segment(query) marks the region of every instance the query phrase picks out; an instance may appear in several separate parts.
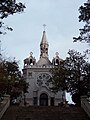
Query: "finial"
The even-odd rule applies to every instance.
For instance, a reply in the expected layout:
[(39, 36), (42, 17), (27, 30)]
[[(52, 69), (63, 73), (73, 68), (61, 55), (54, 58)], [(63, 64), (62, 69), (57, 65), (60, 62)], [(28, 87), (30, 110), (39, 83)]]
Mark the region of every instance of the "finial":
[(55, 56), (59, 56), (59, 53), (58, 52), (54, 53), (57, 55)]
[(30, 52), (30, 56), (34, 55), (33, 54), (33, 52)]
[(14, 58), (14, 63), (15, 61), (15, 56)]
[(43, 26), (44, 28), (44, 32), (45, 30), (46, 24), (44, 24)]

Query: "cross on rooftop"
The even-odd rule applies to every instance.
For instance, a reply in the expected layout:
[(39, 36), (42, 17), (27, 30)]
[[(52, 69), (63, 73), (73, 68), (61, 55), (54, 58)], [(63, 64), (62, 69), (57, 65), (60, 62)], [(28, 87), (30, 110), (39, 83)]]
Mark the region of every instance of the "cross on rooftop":
[(45, 30), (46, 24), (44, 24), (43, 26), (44, 28), (44, 32)]

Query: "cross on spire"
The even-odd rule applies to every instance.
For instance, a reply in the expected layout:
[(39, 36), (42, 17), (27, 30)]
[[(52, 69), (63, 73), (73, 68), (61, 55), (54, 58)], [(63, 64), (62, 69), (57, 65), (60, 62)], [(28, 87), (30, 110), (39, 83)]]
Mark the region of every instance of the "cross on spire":
[(45, 30), (46, 24), (44, 24), (43, 26), (44, 28), (44, 32)]

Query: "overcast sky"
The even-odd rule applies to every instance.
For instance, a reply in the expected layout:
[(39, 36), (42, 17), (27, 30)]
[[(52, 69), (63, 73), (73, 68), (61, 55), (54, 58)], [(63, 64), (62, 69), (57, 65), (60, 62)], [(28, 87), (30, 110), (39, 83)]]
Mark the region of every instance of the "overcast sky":
[(67, 55), (68, 49), (75, 49), (81, 52), (82, 51), (84, 51), (87, 46), (88, 45), (77, 43), (73, 43), (73, 37), (79, 35), (79, 28), (81, 28), (83, 27), (82, 23), (79, 23), (78, 20), (79, 13), (78, 10), (80, 5), (84, 5), (82, 4), (86, 1), (84, 0), (21, 0), (26, 6), (25, 12), (21, 14), (17, 14), (13, 16), (11, 16), (6, 19), (5, 20), (5, 24), (12, 27), (14, 29), (13, 32), (7, 32), (7, 35), (5, 35), (1, 37), (2, 43), (2, 49), (4, 49), (6, 56), (15, 57), (16, 57), (16, 60), (20, 60), (21, 69), (23, 66), (23, 59), (29, 56), (29, 52), (30, 54), (31, 50), (38, 61), (40, 54), (40, 43), (42, 35), (43, 29), (43, 24), (46, 24), (46, 33), (49, 44), (49, 56), (50, 60), (55, 56), (55, 52), (59, 52), (61, 58), (65, 59), (65, 58)]
[[(26, 7), (25, 12), (21, 14), (17, 14), (13, 16), (11, 16), (6, 19), (5, 20), (5, 24), (12, 27), (14, 29), (13, 32), (7, 32), (7, 35), (1, 36), (2, 45), (2, 49), (4, 50), (6, 56), (9, 57), (14, 57), (17, 59), (15, 60), (20, 60), (20, 67), (22, 70), (23, 64), (23, 59), (24, 59), (29, 56), (29, 52), (30, 54), (31, 50), (38, 61), (40, 54), (40, 43), (43, 31), (43, 24), (46, 24), (46, 33), (49, 44), (49, 56), (50, 60), (55, 56), (55, 52), (59, 52), (61, 58), (64, 59), (67, 55), (68, 50), (71, 49), (76, 49), (76, 50), (81, 52), (84, 51), (87, 46), (87, 45), (79, 43), (73, 43), (73, 37), (79, 35), (79, 28), (83, 28), (83, 24), (78, 22), (79, 11), (78, 13), (79, 6), (83, 5), (83, 3), (87, 0), (21, 0), (21, 2), (25, 3)], [(20, 0), (16, 0), (18, 1)]]

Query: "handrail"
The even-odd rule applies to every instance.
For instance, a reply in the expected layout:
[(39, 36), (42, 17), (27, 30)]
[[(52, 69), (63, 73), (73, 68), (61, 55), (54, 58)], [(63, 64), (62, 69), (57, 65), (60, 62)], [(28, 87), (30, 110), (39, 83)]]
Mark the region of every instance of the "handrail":
[(88, 100), (87, 101), (87, 96), (82, 96), (81, 99), (81, 106), (87, 114), (90, 118), (90, 104)]
[(0, 104), (0, 119), (1, 119), (3, 115), (9, 106), (10, 104), (10, 96), (9, 95), (5, 95), (4, 98)]

